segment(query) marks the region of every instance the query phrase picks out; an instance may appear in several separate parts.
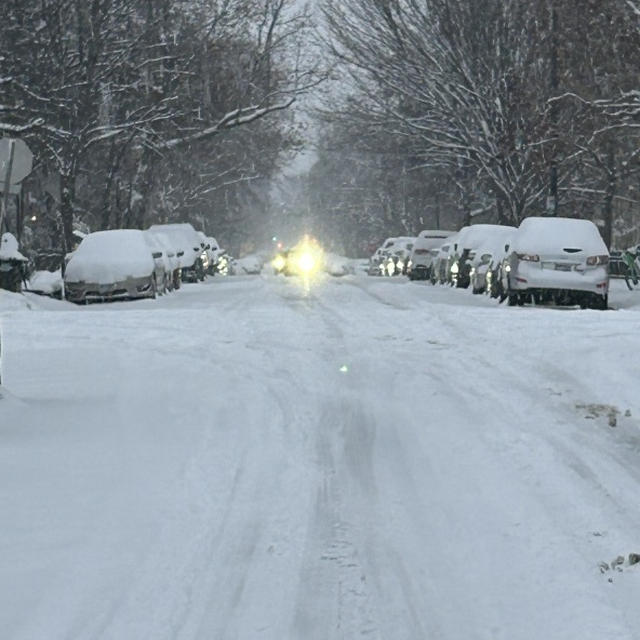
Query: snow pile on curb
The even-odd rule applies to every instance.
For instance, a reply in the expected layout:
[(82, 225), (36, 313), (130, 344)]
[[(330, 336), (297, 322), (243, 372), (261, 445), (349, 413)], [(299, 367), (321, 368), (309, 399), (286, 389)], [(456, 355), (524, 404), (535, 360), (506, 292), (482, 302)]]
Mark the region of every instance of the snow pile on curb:
[(60, 269), (54, 272), (46, 271), (35, 271), (29, 280), (28, 290), (34, 292), (50, 295), (61, 292), (62, 286), (62, 278), (61, 271)]

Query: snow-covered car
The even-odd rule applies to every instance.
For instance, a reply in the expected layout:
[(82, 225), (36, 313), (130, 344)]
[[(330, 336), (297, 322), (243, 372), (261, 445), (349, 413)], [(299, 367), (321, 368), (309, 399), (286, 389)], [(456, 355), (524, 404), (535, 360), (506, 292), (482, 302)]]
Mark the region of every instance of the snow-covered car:
[(170, 238), (165, 232), (155, 230), (153, 231), (148, 229), (145, 232), (152, 246), (157, 246), (163, 251), (163, 260), (165, 264), (165, 270), (168, 275), (166, 282), (166, 287), (169, 291), (180, 288), (181, 278), (181, 267), (180, 258), (184, 253), (176, 251)]
[(502, 238), (506, 237), (516, 231), (515, 227), (490, 224), (475, 224), (462, 228), (458, 234), (454, 247), (454, 255), (451, 267), (452, 279), (456, 287), (466, 288), (470, 285), (472, 264), (478, 250), (496, 240), (500, 242)]
[(606, 309), (608, 302), (609, 276), (608, 269), (609, 253), (598, 229), (592, 221), (559, 217), (531, 217), (523, 220), (514, 236), (504, 275), (504, 286), (510, 305), (523, 304), (529, 301), (540, 303), (552, 302), (559, 304)]
[(235, 275), (236, 273), (236, 258), (225, 252), (218, 256), (216, 267), (216, 273), (224, 276)]
[(448, 238), (446, 242), (441, 245), (435, 258), (432, 264), (430, 279), (432, 284), (440, 283), (441, 284), (451, 284), (451, 267), (453, 262), (455, 241), (457, 237), (457, 233)]
[(163, 232), (169, 240), (180, 261), (181, 277), (182, 281), (194, 282), (205, 279), (205, 265), (206, 259), (202, 239), (190, 223), (171, 223), (152, 225), (148, 230), (154, 233)]
[(478, 250), (470, 251), (469, 263), (471, 267), (469, 275), (470, 285), (474, 294), (485, 293), (492, 282), (497, 282), (500, 265), (506, 254), (507, 249), (516, 231), (515, 227), (503, 225), (487, 225), (495, 228), (490, 229)]
[(378, 276), (382, 275), (383, 264), (384, 254), (383, 250), (383, 246), (381, 246), (373, 253), (369, 259), (368, 264), (367, 271), (368, 275)]
[(409, 261), (415, 239), (415, 237), (408, 237), (402, 236), (387, 239), (382, 248), (382, 254), (381, 271), (383, 275), (392, 276), (406, 274)]
[(206, 237), (207, 245), (207, 251), (209, 258), (209, 265), (208, 272), (211, 276), (218, 272), (218, 262), (220, 258), (224, 253), (215, 237), (208, 236)]
[(155, 298), (158, 287), (154, 257), (143, 231), (130, 229), (93, 232), (88, 234), (70, 256), (64, 275), (65, 293), (68, 300), (79, 303), (119, 299), (148, 298)]
[[(177, 262), (178, 262), (173, 251), (168, 250), (161, 241), (160, 237), (148, 231), (143, 231), (145, 238), (151, 249), (156, 267), (155, 275), (159, 293), (163, 294), (174, 289), (174, 277), (173, 272)], [(173, 259), (169, 256), (169, 252), (173, 255)]]
[(235, 260), (235, 270), (239, 273), (250, 275), (257, 275), (261, 273), (264, 264), (264, 260), (259, 254), (250, 254)]
[(338, 277), (353, 273), (355, 270), (351, 260), (343, 256), (331, 253), (325, 253), (324, 258), (324, 271), (330, 275)]
[(431, 268), (434, 261), (437, 256), (440, 246), (445, 242), (447, 238), (455, 233), (454, 231), (440, 230), (423, 230), (417, 237), (413, 245), (413, 249), (410, 256), (407, 272), (410, 280), (429, 279), (431, 274)]

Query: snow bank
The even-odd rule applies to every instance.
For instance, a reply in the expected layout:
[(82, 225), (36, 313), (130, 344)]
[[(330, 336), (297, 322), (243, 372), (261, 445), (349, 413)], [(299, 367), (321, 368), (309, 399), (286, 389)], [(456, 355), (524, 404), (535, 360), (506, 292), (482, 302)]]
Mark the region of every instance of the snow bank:
[(95, 232), (90, 234), (84, 238), (70, 259), (65, 274), (65, 282), (87, 282), (99, 284), (109, 284), (128, 279), (148, 276), (153, 272), (155, 267), (151, 250), (145, 238), (143, 231), (127, 229)]
[(61, 291), (63, 282), (60, 268), (59, 270), (52, 272), (44, 270), (34, 272), (29, 280), (28, 289), (30, 291), (51, 295), (60, 291)]
[(0, 288), (0, 316), (5, 314), (31, 309), (31, 305), (25, 296), (19, 293), (10, 292)]

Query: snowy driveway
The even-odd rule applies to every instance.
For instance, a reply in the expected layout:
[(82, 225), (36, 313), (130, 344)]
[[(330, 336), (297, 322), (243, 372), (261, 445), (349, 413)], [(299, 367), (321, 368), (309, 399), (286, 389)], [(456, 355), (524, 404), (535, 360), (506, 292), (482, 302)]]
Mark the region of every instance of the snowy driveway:
[[(0, 636), (12, 640), (272, 639), (505, 640), (640, 638), (640, 565), (628, 566), (628, 553), (640, 553), (640, 312), (632, 295), (619, 296), (621, 310), (606, 312), (504, 307), (470, 293), (397, 280), (356, 277), (324, 281), (306, 291), (295, 278), (236, 278), (208, 280), (156, 301), (81, 307), (30, 298), (34, 310), (21, 310), (17, 296), (0, 308), (3, 334), (3, 396), (0, 407)], [(601, 572), (598, 564), (625, 555), (622, 566)]]

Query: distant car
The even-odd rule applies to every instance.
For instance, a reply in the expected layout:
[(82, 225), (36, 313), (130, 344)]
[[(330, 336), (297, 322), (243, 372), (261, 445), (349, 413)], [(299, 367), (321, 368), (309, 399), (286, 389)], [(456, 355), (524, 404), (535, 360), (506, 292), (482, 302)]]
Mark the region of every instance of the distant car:
[(71, 255), (66, 266), (64, 278), (66, 296), (69, 301), (80, 303), (120, 299), (147, 298), (155, 298), (158, 288), (155, 263), (152, 250), (149, 245), (143, 231), (126, 229), (94, 232), (87, 235)]
[(324, 269), (327, 274), (334, 276), (339, 277), (354, 273), (355, 271), (353, 262), (348, 258), (331, 253), (325, 253), (324, 258)]
[[(166, 248), (161, 239), (157, 236), (145, 230), (144, 234), (147, 242), (152, 250), (152, 254), (156, 267), (155, 274), (159, 293), (163, 294), (169, 291), (173, 290), (173, 269), (177, 262), (175, 255), (171, 250)], [(170, 252), (173, 256), (173, 260), (169, 257)]]
[(264, 258), (257, 254), (249, 254), (235, 261), (235, 266), (236, 272), (249, 275), (257, 275), (261, 273), (264, 263)]
[(431, 269), (439, 250), (439, 247), (445, 242), (447, 238), (455, 233), (454, 231), (438, 230), (425, 230), (420, 232), (413, 244), (413, 248), (410, 256), (407, 270), (407, 274), (411, 280), (425, 280), (431, 278)]
[(236, 275), (236, 261), (232, 256), (225, 252), (222, 255), (218, 256), (216, 267), (216, 273), (225, 276), (232, 275)]
[(166, 279), (166, 288), (170, 291), (179, 289), (181, 284), (181, 262), (180, 258), (185, 254), (180, 250), (176, 251), (170, 237), (163, 231), (147, 229), (145, 232), (150, 239), (150, 241), (160, 247), (163, 252), (163, 259), (165, 263)]
[(205, 280), (207, 259), (201, 236), (189, 223), (171, 223), (165, 224), (152, 225), (148, 230), (154, 233), (161, 232), (168, 237), (180, 261), (181, 277), (182, 281), (193, 282)]
[(504, 275), (505, 291), (511, 306), (531, 301), (539, 304), (549, 302), (564, 305), (579, 305), (584, 308), (606, 309), (608, 302), (609, 276), (608, 270), (609, 252), (595, 224), (587, 220), (557, 217), (530, 217), (523, 220), (514, 236)]
[(478, 249), (494, 243), (501, 243), (503, 238), (515, 232), (515, 227), (491, 224), (474, 224), (462, 228), (458, 233), (454, 245), (454, 258), (451, 266), (452, 280), (456, 287), (467, 288), (471, 283), (471, 268)]
[(499, 298), (500, 302), (503, 302), (506, 296), (504, 288), (504, 279), (503, 275), (508, 264), (508, 257), (510, 250), (510, 245), (513, 237), (506, 239), (504, 246), (499, 246), (493, 254), (486, 276), (487, 286), (487, 293), (493, 298)]
[(218, 241), (213, 237), (210, 236), (206, 237), (207, 243), (207, 251), (209, 258), (209, 263), (208, 272), (211, 276), (217, 273), (218, 261), (220, 257), (224, 252), (220, 247)]
[(498, 276), (500, 265), (506, 254), (506, 249), (516, 231), (515, 227), (503, 225), (486, 225), (482, 233), (483, 237), (477, 249), (469, 249), (468, 263), (471, 267), (469, 275), (470, 284), (473, 293), (477, 294), (486, 292)]
[(375, 251), (369, 259), (367, 270), (368, 275), (379, 276), (384, 274), (382, 272), (384, 267), (383, 263), (384, 257), (383, 247), (381, 246)]
[(446, 242), (441, 245), (435, 258), (432, 264), (430, 279), (432, 284), (452, 284), (451, 273), (451, 267), (453, 263), (454, 255), (454, 249), (457, 233), (448, 238)]
[(381, 270), (383, 275), (390, 276), (403, 275), (407, 273), (407, 269), (414, 242), (416, 237), (402, 237), (388, 238), (382, 248), (382, 266)]

